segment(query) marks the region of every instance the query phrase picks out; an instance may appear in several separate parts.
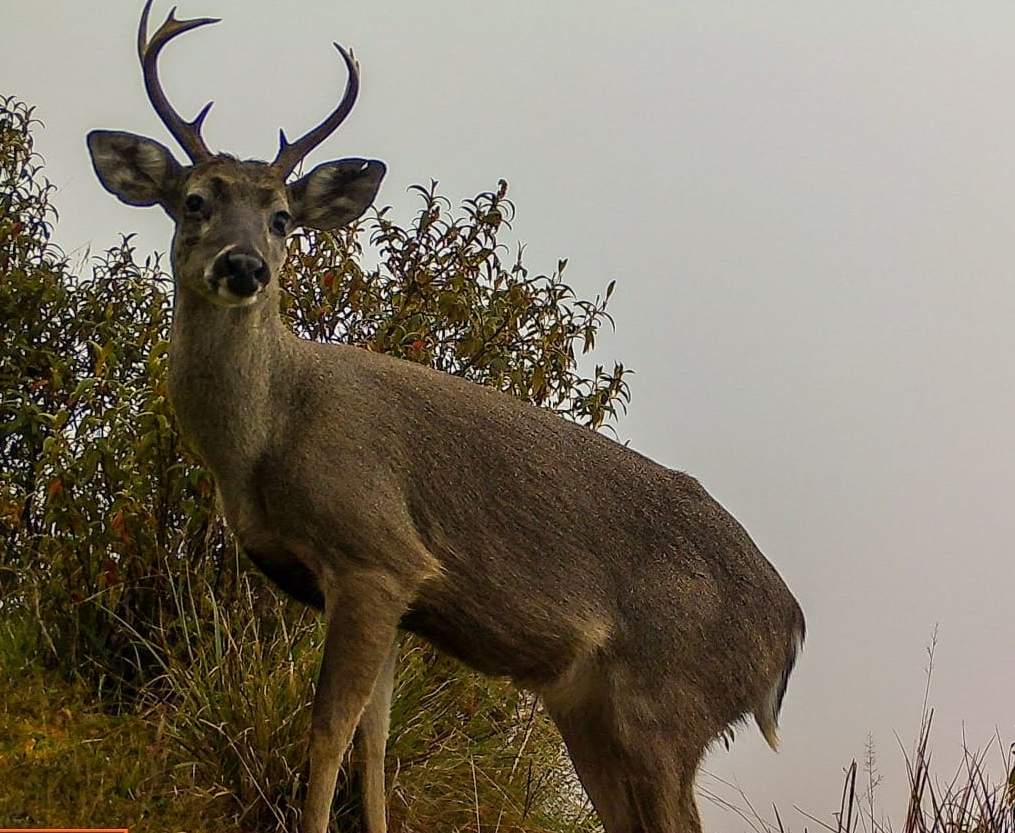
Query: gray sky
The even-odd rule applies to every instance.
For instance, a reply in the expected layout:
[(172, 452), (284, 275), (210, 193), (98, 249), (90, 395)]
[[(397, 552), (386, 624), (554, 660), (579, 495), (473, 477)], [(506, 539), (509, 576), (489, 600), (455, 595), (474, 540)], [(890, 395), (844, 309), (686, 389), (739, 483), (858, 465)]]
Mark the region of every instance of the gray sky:
[[(910, 748), (918, 725), (930, 634), (940, 626), (931, 700), (935, 708), (935, 761), (949, 774), (962, 745), (1015, 740), (1015, 613), (1011, 579), (1015, 318), (1015, 4), (1008, 2), (603, 2), (599, 0), (512, 3), (181, 0), (180, 17), (221, 16), (226, 21), (175, 42), (163, 55), (163, 79), (171, 99), (188, 118), (209, 98), (217, 100), (204, 130), (210, 146), (245, 156), (273, 157), (278, 126), (293, 136), (313, 125), (338, 100), (344, 80), (332, 39), (353, 47), (363, 66), (363, 93), (352, 119), (309, 160), (351, 155), (378, 156), (390, 165), (380, 199), (406, 220), (414, 206), (404, 189), (433, 177), (457, 201), (508, 178), (530, 267), (545, 272), (567, 255), (569, 281), (588, 296), (616, 277), (616, 334), (604, 337), (596, 357), (632, 366), (633, 405), (617, 434), (661, 463), (694, 473), (742, 521), (800, 599), (808, 616), (809, 640), (784, 704), (782, 753), (771, 755), (753, 726), (707, 760), (707, 769), (737, 782), (764, 814), (774, 801), (792, 829), (804, 827), (794, 804), (824, 819), (838, 806), (843, 769), (874, 737), (886, 808), (898, 811), (906, 789), (898, 739)], [(133, 48), (140, 1), (2, 0), (0, 89), (35, 104), (46, 129), (36, 135), (61, 215), (58, 237), (66, 250), (111, 245), (118, 231), (140, 230), (142, 248), (166, 249), (171, 226), (158, 210), (128, 209), (101, 190), (86, 158), (83, 134), (96, 127), (132, 130), (172, 144), (146, 102)], [(735, 816), (704, 806), (712, 831), (742, 830)]]

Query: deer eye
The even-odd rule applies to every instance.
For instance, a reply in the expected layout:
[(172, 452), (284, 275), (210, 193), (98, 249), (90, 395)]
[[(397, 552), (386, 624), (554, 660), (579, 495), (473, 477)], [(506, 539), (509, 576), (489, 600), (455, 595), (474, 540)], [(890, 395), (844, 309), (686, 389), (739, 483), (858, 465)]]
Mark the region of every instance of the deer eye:
[(184, 206), (187, 213), (195, 215), (204, 213), (206, 202), (202, 196), (193, 192), (187, 196), (184, 201)]
[(287, 211), (277, 211), (272, 217), (270, 225), (272, 232), (283, 237), (288, 233), (292, 221), (292, 217)]

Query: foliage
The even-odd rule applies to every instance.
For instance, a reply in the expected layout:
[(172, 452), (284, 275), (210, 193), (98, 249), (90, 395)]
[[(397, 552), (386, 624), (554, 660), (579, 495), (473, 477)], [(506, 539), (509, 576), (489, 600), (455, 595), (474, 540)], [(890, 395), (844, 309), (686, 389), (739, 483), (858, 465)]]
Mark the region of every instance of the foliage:
[[(919, 732), (912, 752), (905, 755), (909, 792), (901, 833), (1015, 833), (1015, 742), (1006, 750), (998, 734), (995, 739), (1001, 755), (1002, 771), (1008, 775), (1005, 782), (997, 783), (986, 760), (988, 750), (973, 752), (962, 742), (963, 758), (958, 770), (950, 779), (942, 781), (938, 775), (939, 769), (931, 766), (930, 741), (934, 712), (929, 703), (937, 642), (936, 627), (927, 650), (926, 680)], [(835, 815), (834, 833), (892, 833), (893, 827), (890, 820), (879, 810), (876, 793), (883, 780), (878, 772), (873, 738), (869, 736), (862, 770), (866, 784), (861, 794), (857, 792), (857, 761), (853, 761), (846, 771), (840, 809)]]
[[(216, 510), (211, 477), (185, 449), (166, 398), (171, 284), (157, 255), (140, 259), (128, 235), (77, 273), (50, 239), (56, 217), (32, 142), (32, 109), (10, 98), (0, 100), (0, 319), (5, 337), (0, 349), (0, 613), (33, 613), (45, 666), (90, 680), (112, 708), (130, 710), (155, 698), (185, 763), (234, 798), (236, 817), (259, 830), (288, 825), (305, 761), (306, 709), (320, 639), (315, 618), (296, 610), (242, 564)], [(579, 374), (577, 356), (592, 349), (613, 285), (592, 301), (579, 300), (562, 280), (563, 260), (551, 275), (531, 275), (522, 262), (522, 249), (505, 265), (504, 233), (514, 212), (504, 184), (467, 202), (458, 216), (434, 185), (417, 189), (424, 205), (412, 225), (400, 227), (385, 210), (337, 236), (305, 233), (294, 238), (283, 280), (285, 314), (300, 335), (394, 353), (507, 391), (595, 429), (614, 416), (629, 398), (623, 366)], [(559, 782), (560, 743), (531, 703), (497, 681), (480, 680), (410, 642), (400, 678), (393, 735), (393, 796), (425, 793), (412, 773), (440, 772), (448, 794), (467, 797), (468, 815), (453, 824), (533, 825), (573, 816), (572, 786)], [(486, 709), (464, 733), (460, 699), (466, 696)], [(422, 827), (448, 825), (439, 816), (412, 822)], [(424, 804), (402, 801), (405, 819)], [(424, 701), (430, 723), (413, 720)]]
[[(913, 753), (906, 758), (909, 792), (905, 818), (901, 829), (903, 833), (937, 833), (941, 831), (961, 831), (965, 833), (1015, 833), (1015, 743), (1006, 752), (998, 739), (1004, 771), (1009, 774), (1006, 783), (996, 783), (986, 762), (986, 751), (974, 752), (963, 745), (963, 759), (959, 770), (947, 780), (941, 781), (932, 767), (929, 743), (934, 711), (925, 708), (917, 741)], [(869, 757), (865, 766), (869, 787), (858, 797), (856, 783), (858, 766), (855, 760), (847, 767), (841, 808), (835, 815), (836, 833), (892, 833), (892, 824), (883, 816), (879, 816), (875, 796), (878, 779), (871, 776), (873, 763)]]
[(48, 201), (52, 188), (41, 179), (31, 143), (31, 110), (8, 100), (2, 114), (4, 203), (0, 221), (0, 319), (7, 335), (0, 353), (0, 446), (4, 461), (0, 483), (0, 594), (36, 605), (55, 660), (65, 670), (86, 668), (128, 683), (152, 668), (152, 658), (137, 655), (132, 632), (146, 633), (164, 619), (163, 604), (177, 563), (201, 570), (223, 549), (225, 531), (213, 511), (211, 477), (185, 457), (166, 398), (166, 362), (170, 304), (168, 281), (155, 256), (138, 264), (129, 236), (95, 260), (89, 277), (72, 276), (63, 254), (49, 242), (53, 212)]
[[(561, 277), (568, 261), (560, 260), (551, 275), (531, 275), (523, 263), (521, 246), (510, 264), (504, 262), (505, 249), (497, 235), (509, 227), (515, 208), (506, 196), (507, 184), (501, 179), (498, 189), (465, 201), (462, 215), (453, 216), (450, 201), (436, 193), (437, 182), (412, 188), (424, 203), (411, 226), (403, 228), (391, 220), (387, 209), (380, 211), (371, 224), (371, 240), (381, 256), (379, 266), (366, 271), (361, 267), (363, 226), (335, 235), (306, 231), (294, 236), (282, 282), (289, 293), (284, 308), (297, 331), (314, 340), (360, 344), (373, 351), (389, 353), (491, 386), (562, 414), (596, 429), (629, 400), (624, 367), (618, 363), (609, 371), (597, 364), (590, 378), (580, 375), (575, 357), (594, 348), (597, 329), (610, 318), (605, 308), (616, 283), (610, 282), (603, 296), (590, 301), (577, 298)], [(306, 277), (314, 275), (324, 276), (319, 282)]]

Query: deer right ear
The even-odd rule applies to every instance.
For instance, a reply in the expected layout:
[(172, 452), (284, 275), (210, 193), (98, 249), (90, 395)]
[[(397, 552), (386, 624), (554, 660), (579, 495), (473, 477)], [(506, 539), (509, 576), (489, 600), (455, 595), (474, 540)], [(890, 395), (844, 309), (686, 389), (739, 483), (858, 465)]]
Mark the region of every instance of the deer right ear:
[(179, 180), (183, 170), (166, 147), (150, 139), (125, 132), (96, 130), (88, 134), (87, 143), (95, 171), (102, 185), (126, 204), (134, 206), (168, 205), (168, 197)]

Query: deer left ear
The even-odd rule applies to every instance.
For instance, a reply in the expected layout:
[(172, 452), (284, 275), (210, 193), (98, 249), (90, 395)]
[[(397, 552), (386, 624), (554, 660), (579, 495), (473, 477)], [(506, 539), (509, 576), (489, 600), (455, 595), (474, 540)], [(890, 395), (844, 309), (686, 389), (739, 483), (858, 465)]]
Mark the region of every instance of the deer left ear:
[(322, 164), (287, 187), (295, 224), (300, 226), (325, 231), (334, 231), (347, 225), (357, 219), (373, 202), (386, 171), (384, 163), (376, 160), (344, 159)]

